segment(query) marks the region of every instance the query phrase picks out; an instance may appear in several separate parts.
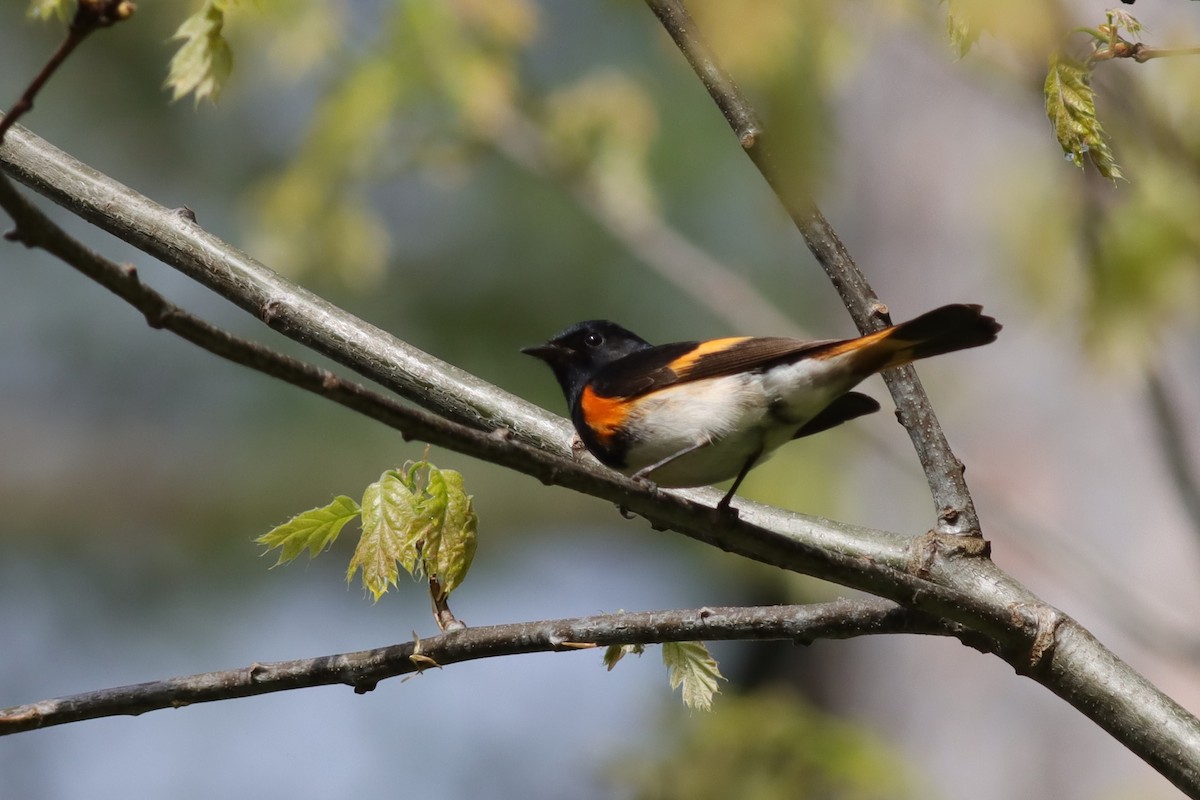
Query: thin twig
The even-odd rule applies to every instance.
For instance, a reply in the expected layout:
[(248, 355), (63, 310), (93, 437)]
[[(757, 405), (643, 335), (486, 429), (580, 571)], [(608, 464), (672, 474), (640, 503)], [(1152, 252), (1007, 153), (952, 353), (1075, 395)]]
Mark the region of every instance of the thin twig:
[[(777, 196), (833, 284), (859, 330), (864, 334), (879, 330), (891, 322), (887, 306), (881, 302), (812, 198), (777, 168), (771, 154), (768, 135), (752, 107), (703, 38), (681, 0), (645, 0), (706, 87), (744, 149)], [(908, 366), (888, 371), (883, 376), (896, 404), (898, 418), (907, 430), (926, 475), (937, 513), (937, 531), (944, 534), (982, 536), (973, 501), (963, 476), (963, 465), (952, 452), (913, 367)]]
[(43, 86), (78, 45), (93, 32), (101, 28), (107, 27), (130, 18), (136, 9), (133, 3), (128, 0), (80, 0), (66, 36), (57, 49), (10, 109), (0, 120), (0, 144), (4, 139), (5, 133), (22, 116), (32, 110), (36, 96)]
[(101, 690), (0, 710), (0, 736), (88, 719), (144, 713), (148, 711), (323, 685), (350, 685), (360, 694), (373, 689), (383, 679), (476, 659), (540, 652), (570, 652), (583, 643), (599, 646), (703, 640), (789, 640), (805, 644), (820, 639), (843, 639), (873, 634), (900, 633), (956, 636), (974, 647), (991, 650), (989, 641), (929, 616), (876, 599), (841, 600), (811, 605), (712, 608), (600, 615), (589, 617), (457, 629), (426, 639), (357, 652), (281, 662), (255, 664), (247, 667)]
[(1158, 48), (1152, 47), (1141, 42), (1131, 42), (1118, 38), (1117, 40), (1093, 51), (1088, 58), (1088, 63), (1104, 61), (1121, 58), (1127, 58), (1143, 64), (1151, 59), (1180, 56), (1200, 55), (1200, 47)]

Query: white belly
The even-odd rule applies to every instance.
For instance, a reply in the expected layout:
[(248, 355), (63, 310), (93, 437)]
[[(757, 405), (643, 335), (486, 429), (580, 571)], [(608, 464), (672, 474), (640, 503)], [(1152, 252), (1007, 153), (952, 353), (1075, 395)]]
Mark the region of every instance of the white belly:
[(631, 442), (624, 474), (632, 474), (690, 448), (696, 448), (652, 471), (647, 477), (662, 487), (687, 487), (705, 485), (736, 477), (748, 460), (761, 450), (757, 464), (767, 459), (774, 450), (794, 438), (795, 432), (836, 398), (854, 386), (836, 366), (837, 359), (826, 361), (805, 360), (758, 374), (744, 374), (680, 384), (654, 393), (642, 399), (637, 415), (629, 420), (631, 430), (637, 430), (653, 421), (654, 436)]

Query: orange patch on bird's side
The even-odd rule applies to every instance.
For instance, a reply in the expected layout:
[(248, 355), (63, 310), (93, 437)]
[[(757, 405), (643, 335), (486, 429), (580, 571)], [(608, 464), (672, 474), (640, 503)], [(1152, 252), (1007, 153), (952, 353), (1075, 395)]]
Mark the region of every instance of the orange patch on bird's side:
[(750, 337), (728, 337), (705, 341), (698, 344), (694, 349), (670, 362), (669, 368), (678, 375), (684, 375), (699, 360), (707, 355), (725, 350), (741, 342), (747, 341)]
[(589, 385), (583, 391), (580, 402), (584, 419), (589, 426), (601, 440), (609, 440), (623, 424), (628, 416), (628, 403), (621, 397), (606, 397), (597, 395)]

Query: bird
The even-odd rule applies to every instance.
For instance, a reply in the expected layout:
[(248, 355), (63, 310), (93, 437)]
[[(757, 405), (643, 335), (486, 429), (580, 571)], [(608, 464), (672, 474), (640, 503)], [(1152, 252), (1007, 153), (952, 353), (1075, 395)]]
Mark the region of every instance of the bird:
[(873, 333), (853, 338), (809, 341), (780, 337), (742, 336), (654, 345), (616, 323), (601, 319), (584, 321), (568, 327), (543, 344), (521, 349), (549, 366), (562, 390), (579, 440), (601, 463), (643, 483), (665, 488), (695, 487), (734, 479), (716, 510), (726, 512), (746, 475), (782, 445), (879, 410), (880, 404), (868, 395), (851, 390), (870, 375), (920, 359), (993, 343), (1002, 325), (975, 304), (950, 304)]

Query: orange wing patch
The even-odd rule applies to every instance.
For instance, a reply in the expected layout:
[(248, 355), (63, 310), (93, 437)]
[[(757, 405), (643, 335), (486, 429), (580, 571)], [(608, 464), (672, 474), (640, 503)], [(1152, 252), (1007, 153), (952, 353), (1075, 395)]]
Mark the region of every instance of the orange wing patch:
[(580, 405), (584, 419), (587, 424), (601, 441), (606, 444), (622, 426), (628, 415), (629, 405), (622, 397), (605, 397), (596, 394), (591, 387), (586, 386), (581, 396)]
[(685, 375), (697, 361), (707, 355), (725, 350), (741, 342), (746, 341), (752, 337), (729, 337), (705, 341), (698, 344), (694, 349), (670, 362), (667, 367), (681, 377)]

